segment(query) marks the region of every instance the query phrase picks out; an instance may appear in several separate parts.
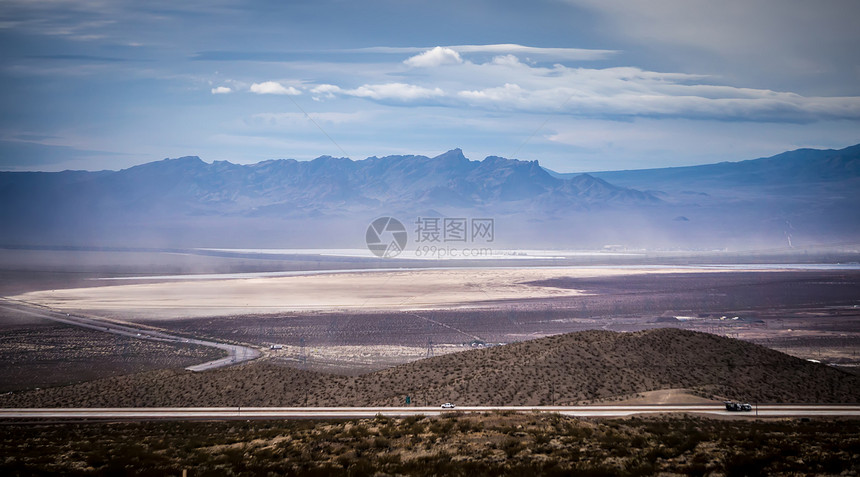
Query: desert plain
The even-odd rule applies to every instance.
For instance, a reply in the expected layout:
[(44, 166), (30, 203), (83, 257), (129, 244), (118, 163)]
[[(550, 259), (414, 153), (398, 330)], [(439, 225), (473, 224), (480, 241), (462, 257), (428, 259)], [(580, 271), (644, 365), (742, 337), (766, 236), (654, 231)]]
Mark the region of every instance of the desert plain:
[[(663, 265), (612, 262), (601, 265), (524, 263), (419, 263), (296, 256), (214, 256), (197, 253), (104, 251), (3, 251), (0, 255), (0, 288), (6, 308), (1, 310), (7, 354), (19, 348), (18, 369), (41, 350), (59, 333), (84, 334), (79, 349), (115, 349), (115, 359), (129, 361), (129, 345), (105, 345), (99, 333), (48, 322), (9, 309), (23, 306), (141, 326), (183, 336), (244, 345), (261, 350), (267, 360), (304, 368), (347, 374), (362, 373), (433, 356), (583, 330), (632, 331), (669, 327), (700, 331), (753, 342), (806, 359), (820, 360), (853, 372), (860, 361), (860, 269), (850, 266), (746, 264), (733, 266), (698, 263)], [(190, 354), (171, 343), (162, 355), (187, 356), (172, 364), (187, 366)], [(31, 327), (47, 334), (44, 339), (26, 331)], [(11, 389), (27, 389), (27, 383), (17, 383)], [(76, 373), (65, 373), (73, 383)]]

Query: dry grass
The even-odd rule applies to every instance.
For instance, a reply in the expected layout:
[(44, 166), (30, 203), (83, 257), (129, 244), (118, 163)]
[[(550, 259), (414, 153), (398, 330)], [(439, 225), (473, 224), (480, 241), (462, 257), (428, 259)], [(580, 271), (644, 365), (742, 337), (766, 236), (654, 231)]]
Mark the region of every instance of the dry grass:
[(751, 401), (809, 403), (860, 402), (860, 377), (823, 365), (815, 364), (746, 342), (677, 329), (658, 329), (634, 333), (591, 331), (555, 336), (493, 348), (454, 353), (358, 376), (339, 376), (304, 370), (265, 361), (200, 374), (166, 370), (103, 379), (75, 385), (0, 396), (0, 406), (9, 407), (98, 406), (333, 406), (402, 405), (408, 394), (416, 405), (435, 405), (448, 401), (461, 405), (513, 405), (564, 404), (626, 396), (651, 390), (685, 388), (706, 395)]

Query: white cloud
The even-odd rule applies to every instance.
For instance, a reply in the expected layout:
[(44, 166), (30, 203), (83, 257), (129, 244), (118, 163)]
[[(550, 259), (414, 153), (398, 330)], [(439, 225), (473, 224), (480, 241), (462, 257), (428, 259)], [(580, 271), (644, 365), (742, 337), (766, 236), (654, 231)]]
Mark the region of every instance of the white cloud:
[[(384, 62), (352, 68), (345, 74), (341, 65), (327, 63), (317, 67), (316, 74), (327, 81), (302, 87), (317, 101), (327, 100), (336, 101), (351, 97), (400, 106), (432, 105), (473, 110), (563, 114), (574, 117), (627, 121), (633, 118), (652, 118), (787, 123), (808, 123), (839, 119), (860, 120), (860, 96), (836, 96), (804, 95), (788, 91), (730, 86), (721, 83), (721, 78), (698, 74), (652, 71), (635, 67), (586, 68), (532, 63), (513, 53), (481, 57), (481, 63), (458, 56), (453, 48), (437, 47), (420, 53), (406, 60)], [(478, 45), (473, 49), (484, 53), (514, 49), (515, 45)], [(415, 65), (437, 66), (445, 64), (444, 68), (409, 68)], [(303, 63), (298, 68), (306, 67), (302, 74), (314, 71)], [(408, 81), (389, 81), (393, 77), (408, 78)], [(270, 83), (283, 90), (287, 89), (277, 83)]]
[(429, 88), (411, 84), (399, 83), (387, 83), (383, 84), (367, 84), (351, 89), (345, 89), (335, 85), (327, 84), (318, 85), (310, 89), (314, 99), (333, 99), (338, 95), (365, 98), (380, 101), (392, 101), (407, 102), (441, 97), (445, 96), (445, 92), (437, 87)]
[(411, 84), (397, 83), (389, 83), (385, 84), (372, 84), (364, 85), (354, 89), (348, 90), (344, 90), (343, 93), (351, 96), (368, 98), (376, 100), (386, 100), (409, 101), (434, 98), (437, 98), (445, 95), (444, 91), (439, 88), (428, 88)]
[(506, 54), (508, 55), (503, 55), (497, 56), (492, 59), (492, 63), (496, 65), (514, 66), (518, 66), (522, 64), (519, 59), (519, 58), (511, 54)]
[(792, 93), (702, 84), (685, 84), (684, 78), (627, 68), (616, 68), (600, 70), (556, 68), (557, 76), (532, 77), (528, 87), (515, 83), (506, 83), (502, 86), (460, 91), (455, 95), (471, 106), (502, 110), (563, 113), (584, 117), (664, 117), (750, 121), (809, 122), (825, 119), (860, 119), (860, 97), (806, 97)]
[(475, 101), (484, 101), (496, 103), (500, 103), (514, 105), (523, 101), (529, 93), (516, 84), (508, 83), (501, 87), (489, 88), (482, 90), (469, 90), (457, 92), (459, 97)]
[(425, 54), (438, 48), (460, 54), (467, 53), (483, 53), (499, 55), (510, 54), (519, 54), (546, 59), (554, 59), (574, 61), (588, 61), (605, 59), (616, 54), (617, 50), (567, 48), (552, 48), (532, 47), (515, 44), (492, 44), (488, 45), (452, 45), (432, 48), (426, 47), (374, 47), (349, 50), (355, 52), (401, 54), (420, 53)]
[(342, 89), (337, 86), (329, 84), (322, 84), (314, 87), (310, 90), (313, 95), (313, 99), (318, 101), (322, 98), (329, 99), (334, 99), (336, 94), (341, 93)]
[(568, 114), (580, 117), (608, 118), (651, 117), (780, 122), (810, 122), (832, 119), (860, 119), (860, 97), (829, 97), (805, 96), (790, 92), (709, 84), (710, 77), (695, 74), (654, 72), (632, 67), (622, 67), (598, 69), (568, 67), (558, 64), (551, 68), (530, 66), (521, 62), (514, 55), (496, 56), (489, 63), (477, 64), (466, 62), (456, 66), (457, 70), (438, 73), (431, 70), (423, 78), (425, 83), (443, 85), (451, 94), (446, 96), (445, 105), (497, 110)]
[(230, 87), (222, 86), (217, 86), (219, 87), (212, 88), (211, 91), (212, 94), (227, 94), (232, 92), (232, 90)]
[[(493, 57), (483, 64), (463, 60), (449, 65), (443, 70), (436, 68), (422, 68), (409, 71), (410, 83), (395, 82), (381, 83), (368, 82), (361, 86), (351, 88), (341, 85), (327, 83), (316, 85), (309, 89), (314, 99), (320, 100), (348, 96), (402, 105), (432, 104), (458, 108), (476, 108), (482, 110), (563, 114), (583, 118), (626, 120), (636, 117), (667, 118), (683, 118), (703, 120), (803, 123), (835, 119), (860, 120), (860, 97), (840, 97), (806, 96), (794, 93), (714, 84), (714, 78), (696, 74), (649, 71), (634, 67), (592, 68), (573, 68), (558, 64), (551, 67), (530, 65), (522, 62), (516, 55), (508, 54)], [(429, 65), (437, 65), (448, 54), (440, 49), (431, 56), (415, 56)], [(395, 63), (380, 71), (390, 75), (402, 73)]]
[(250, 87), (250, 91), (257, 94), (293, 95), (293, 96), (302, 94), (299, 90), (291, 86), (285, 87), (278, 82), (270, 81), (260, 83), (253, 83)]
[(437, 46), (429, 50), (409, 58), (404, 61), (406, 65), (414, 67), (435, 67), (443, 65), (460, 64), (464, 62), (456, 50)]

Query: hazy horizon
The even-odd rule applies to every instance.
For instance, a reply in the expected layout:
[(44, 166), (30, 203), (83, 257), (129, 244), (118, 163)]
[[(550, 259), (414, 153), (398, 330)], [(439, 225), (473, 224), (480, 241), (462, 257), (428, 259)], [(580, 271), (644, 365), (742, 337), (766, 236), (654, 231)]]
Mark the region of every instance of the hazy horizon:
[[(62, 170), (28, 169), (4, 169), (0, 168), (0, 172), (50, 172), (83, 171), (87, 172), (118, 171), (155, 162), (181, 159), (191, 157), (199, 159), (207, 165), (212, 165), (220, 162), (243, 166), (252, 165), (273, 161), (292, 160), (300, 162), (307, 162), (322, 158), (331, 157), (338, 159), (347, 159), (354, 162), (364, 161), (369, 159), (396, 156), (409, 156), (424, 157), (432, 159), (451, 151), (460, 149), (466, 158), (473, 162), (481, 162), (489, 158), (495, 157), (523, 161), (537, 161), (543, 168), (553, 172), (564, 174), (582, 174), (608, 172), (640, 171), (645, 170), (682, 167), (694, 167), (700, 165), (710, 165), (722, 162), (740, 162), (770, 157), (787, 152), (793, 152), (793, 150), (777, 151), (767, 156), (760, 157), (738, 158), (734, 160), (729, 160), (710, 163), (660, 167), (647, 167), (623, 169), (579, 170), (564, 171), (556, 170), (546, 166), (538, 158), (529, 160), (513, 157), (506, 157), (496, 154), (492, 154), (479, 158), (470, 156), (468, 152), (459, 147), (453, 147), (432, 156), (405, 152), (401, 154), (392, 154), (384, 156), (374, 155), (363, 157), (349, 157), (325, 154), (311, 158), (301, 159), (290, 157), (276, 157), (265, 159), (255, 162), (250, 162), (239, 160), (208, 160), (204, 157), (194, 154), (182, 156), (173, 156), (149, 160), (115, 169), (66, 169)], [(830, 148), (826, 150), (838, 150), (859, 145), (860, 143), (846, 145), (844, 148)]]

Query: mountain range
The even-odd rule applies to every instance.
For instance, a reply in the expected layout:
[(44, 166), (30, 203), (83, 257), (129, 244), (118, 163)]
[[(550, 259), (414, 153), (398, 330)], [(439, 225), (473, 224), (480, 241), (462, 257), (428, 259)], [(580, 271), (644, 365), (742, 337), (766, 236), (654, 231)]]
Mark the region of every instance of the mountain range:
[(194, 156), (153, 162), (118, 171), (0, 172), (0, 219), (5, 225), (0, 233), (0, 245), (33, 245), (258, 246), (262, 247), (363, 246), (364, 228), (374, 217), (390, 215), (409, 223), (417, 217), (494, 217), (501, 244), (512, 246), (549, 246), (569, 248), (592, 248), (614, 243), (624, 247), (694, 247), (793, 246), (798, 243), (857, 241), (860, 204), (860, 145), (836, 151), (803, 149), (761, 159), (689, 167), (569, 174), (560, 174), (543, 168), (536, 162), (490, 156), (481, 161), (468, 160), (459, 148), (437, 156), (387, 156), (356, 160), (323, 156), (308, 162), (285, 159), (243, 165), (222, 161), (207, 163)]

